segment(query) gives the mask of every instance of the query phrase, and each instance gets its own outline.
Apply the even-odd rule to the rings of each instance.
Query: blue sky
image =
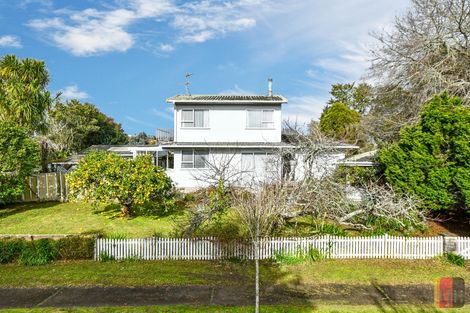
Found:
[[[22,58],[29,57],[45,60],[51,77],[49,88],[52,92],[62,91],[62,98],[75,98],[93,103],[121,124],[127,133],[132,134],[142,131],[153,134],[157,127],[172,127],[171,106],[164,102],[166,98],[184,92],[185,72],[193,73],[190,86],[192,94],[265,94],[267,89],[267,77],[274,78],[274,93],[284,95],[290,101],[283,109],[283,117],[303,123],[318,118],[327,99],[329,89],[332,83],[359,81],[366,72],[370,56],[368,51],[375,43],[369,32],[389,28],[395,15],[403,13],[410,0],[197,0],[193,1],[161,0],[72,1],[62,0],[0,0],[0,55],[12,53]]]

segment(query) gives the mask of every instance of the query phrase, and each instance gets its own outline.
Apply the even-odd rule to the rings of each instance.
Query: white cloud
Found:
[[[167,112],[155,109],[152,109],[152,114],[154,114],[156,116],[161,117],[170,121],[173,121],[173,114],[170,114],[167,110]]]
[[[99,11],[95,9],[87,9],[82,11],[71,13],[68,17],[68,21],[61,18],[39,19],[34,20],[29,23],[30,26],[38,30],[52,30],[51,36],[54,42],[61,48],[75,55],[80,56],[92,55],[97,54],[114,51],[126,51],[133,45],[134,41],[133,37],[123,28],[136,18],[133,11],[120,9],[104,12]]]
[[[300,124],[308,124],[312,120],[319,120],[327,99],[316,96],[308,95],[306,96],[293,96],[288,98],[289,102],[283,106],[283,120],[288,120],[291,122],[296,122]]]
[[[131,0],[130,3],[131,7],[135,10],[137,15],[142,18],[151,17],[157,17],[176,12],[178,9],[171,1],[165,0]]]
[[[175,15],[171,25],[181,33],[178,37],[178,42],[193,43],[200,43],[227,33],[241,31],[254,27],[257,24],[252,11],[258,9],[266,1],[249,1],[243,0],[222,2],[211,0],[203,0],[198,2],[190,2],[182,5],[180,14]]]
[[[222,91],[218,94],[223,95],[254,95],[257,94],[251,91],[240,88],[236,83],[233,88]]]
[[[95,55],[114,51],[123,52],[131,48],[136,42],[136,34],[128,30],[131,25],[145,19],[168,23],[176,32],[174,39],[175,43],[201,43],[227,33],[240,31],[256,26],[256,21],[249,11],[265,1],[234,0],[221,3],[215,0],[197,0],[177,5],[175,0],[122,0],[120,8],[100,10],[90,8],[79,11],[72,11],[68,9],[60,9],[52,12],[58,16],[47,18],[31,20],[27,25],[39,31],[46,31],[55,44],[62,49],[78,56],[84,56]],[[167,44],[159,47],[161,51],[168,52],[174,49],[174,45]]]
[[[159,47],[160,50],[164,52],[171,52],[175,50],[175,47],[173,45],[169,44],[160,44]]]
[[[125,116],[125,119],[139,125],[154,128],[155,126],[155,124],[152,124],[141,120],[133,117],[131,116]]]
[[[66,99],[79,99],[77,100],[84,99],[89,98],[89,97],[88,93],[79,90],[77,86],[78,85],[70,85],[66,87],[60,92],[62,92],[61,96]]]
[[[22,45],[19,38],[17,36],[9,35],[3,35],[5,36],[0,36],[0,47],[6,47],[21,48],[22,46]]]

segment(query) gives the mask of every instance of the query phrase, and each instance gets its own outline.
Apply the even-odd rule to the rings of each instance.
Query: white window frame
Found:
[[[182,108],[181,111],[181,128],[192,129],[206,129],[210,128],[210,122],[209,117],[210,117],[209,113],[209,109],[202,109],[186,108]],[[198,126],[195,126],[195,111],[204,111],[203,115],[207,114],[207,125],[203,125],[202,127]],[[184,120],[183,117],[183,111],[192,111],[192,119],[190,120]],[[192,123],[193,126],[184,126],[184,123]],[[204,119],[203,117],[203,122],[206,121],[205,117]]]
[[[181,168],[184,169],[203,169],[208,168],[207,164],[207,160],[209,157],[209,155],[210,151],[206,149],[185,149],[181,150]],[[199,152],[202,153],[204,153],[207,157],[207,158],[204,163],[204,166],[202,167],[195,167],[195,154]],[[192,152],[192,160],[190,161],[184,161],[183,158],[183,153],[190,151]],[[185,167],[184,168],[183,164],[189,164],[192,166]]]
[[[275,153],[267,152],[242,152],[241,155],[241,163],[242,171],[253,172],[256,170],[256,164],[255,155],[262,155],[266,157],[266,160],[268,156],[273,156],[274,154]],[[251,168],[244,168],[243,163],[243,156],[245,155],[250,155],[252,158],[251,164],[253,164],[253,167]],[[273,170],[268,168],[268,166],[265,162],[264,166],[265,168],[263,169],[264,171],[273,172]]]
[[[274,116],[275,110],[273,109],[247,109],[246,112],[246,128],[249,129],[275,129]],[[257,127],[250,127],[249,122],[249,113],[252,112],[261,112],[261,126]],[[272,120],[270,121],[263,120],[263,112],[272,112]],[[273,125],[271,126],[263,126],[265,125]]]

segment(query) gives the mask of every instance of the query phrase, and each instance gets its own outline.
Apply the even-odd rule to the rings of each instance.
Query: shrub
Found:
[[[379,160],[387,180],[396,190],[405,193],[413,194],[420,198],[426,207],[436,211],[444,211],[453,210],[463,214],[470,206],[470,147],[469,143],[470,133],[470,108],[463,105],[459,97],[449,97],[445,92],[441,95],[436,96],[424,106],[420,116],[420,120],[414,125],[403,128],[400,133],[400,138],[398,142],[381,150]]]
[[[29,135],[27,130],[12,123],[2,121],[0,124],[0,204],[10,202],[18,199],[23,194],[25,187],[25,177],[31,174],[34,169],[39,165],[39,146]]]
[[[3,240],[0,241],[0,263],[10,263],[17,262],[24,265],[40,265],[49,263],[55,260],[65,260],[88,259],[92,259],[94,254],[94,245],[95,239],[90,237],[69,237],[58,240],[46,239],[27,241],[23,239]]]
[[[173,209],[175,205],[173,187],[171,180],[162,168],[153,165],[150,155],[139,156],[134,159],[127,160],[116,154],[112,153],[94,151],[87,154],[80,162],[77,168],[67,176],[71,199],[82,200],[89,200],[95,202],[104,202],[115,201],[119,202],[123,216],[142,214],[155,214],[154,209],[157,208],[158,212]],[[148,206],[143,206],[152,201],[156,206]]]
[[[445,261],[451,264],[453,264],[461,267],[465,267],[466,263],[466,261],[463,256],[460,255],[452,252],[448,252],[450,253],[445,253],[443,257]]]
[[[0,263],[11,263],[16,261],[19,257],[24,246],[25,242],[24,240],[3,240],[5,241],[0,241]]]
[[[57,243],[52,240],[46,239],[41,239],[37,241],[31,241],[24,245],[19,258],[19,263],[23,265],[43,265],[48,263],[58,258],[59,254],[57,248]]]
[[[60,259],[65,260],[93,259],[94,253],[95,238],[91,237],[79,237],[76,236],[72,237],[68,237],[61,239],[57,241],[57,247]]]
[[[274,258],[275,262],[280,264],[293,265],[301,263],[305,261],[305,259],[303,255],[285,253],[281,252],[276,252]]]
[[[327,254],[321,251],[317,248],[310,248],[307,255],[308,255],[308,258],[312,261],[321,261],[327,258],[328,256]]]
[[[115,258],[115,257],[109,254],[105,251],[102,251],[99,256],[99,260],[102,262],[108,262],[117,260]]]

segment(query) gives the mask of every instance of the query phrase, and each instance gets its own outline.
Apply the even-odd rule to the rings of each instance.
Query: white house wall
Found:
[[[297,154],[294,161],[290,163],[293,164],[295,176],[294,176],[296,180],[302,179],[305,177],[305,173],[310,167],[310,172],[313,177],[318,179],[323,177],[332,173],[336,167],[339,161],[344,160],[346,153],[338,151],[339,152],[331,152],[327,154],[317,157],[309,164],[306,163],[302,154]]]
[[[187,105],[179,104],[175,105],[174,118],[174,133],[175,142],[281,142],[281,132],[282,122],[281,105],[277,104],[261,105],[257,106],[251,105],[219,105],[213,104],[205,106],[203,105]],[[274,110],[274,127],[270,129],[251,129],[247,127],[247,110],[251,109],[270,109]],[[181,122],[181,109],[209,109],[209,127],[206,128],[182,127]]]
[[[234,184],[247,186],[251,184],[269,180],[280,175],[281,166],[270,166],[279,162],[276,156],[270,156],[276,160],[267,160],[266,156],[263,158],[264,164],[261,163],[259,157],[256,166],[254,170],[243,168],[242,163],[242,153],[254,153],[258,154],[265,153],[270,153],[274,150],[246,149],[216,149],[212,148],[209,152],[209,168],[195,169],[181,168],[182,158],[182,150],[173,150],[174,154],[174,169],[167,169],[167,173],[173,181],[177,188],[191,189],[205,187],[215,183],[213,171],[210,167],[215,166],[220,167],[220,165],[229,163],[227,172],[229,179]]]

